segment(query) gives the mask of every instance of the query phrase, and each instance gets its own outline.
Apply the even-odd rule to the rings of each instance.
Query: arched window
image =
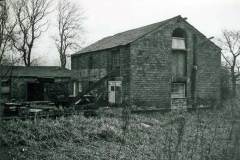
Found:
[[[172,34],[172,49],[179,50],[185,50],[186,48],[185,40],[186,38],[186,34],[184,30],[180,28],[178,28],[174,30]]]
[[[186,43],[185,45],[186,38],[186,34],[184,30],[180,28],[178,28],[174,30],[172,34],[172,59],[171,57],[172,63],[172,75],[175,77],[182,77],[186,76],[186,66],[187,68],[186,61],[187,61],[186,56],[187,55],[186,50]]]
[[[183,29],[179,28],[178,28],[174,30],[172,34],[172,49],[171,62],[172,76],[173,80],[171,86],[171,98],[185,98],[186,96],[186,80],[181,79],[187,76],[187,60],[186,43],[185,45],[186,39],[186,33]]]
[[[186,37],[185,34],[186,34],[184,30],[180,28],[178,28],[174,30],[172,36],[173,37],[185,38]]]

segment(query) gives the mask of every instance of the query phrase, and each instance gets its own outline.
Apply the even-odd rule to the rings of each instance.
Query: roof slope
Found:
[[[73,73],[72,74],[71,70],[65,69],[63,69],[57,66],[33,66],[29,67],[21,66],[0,66],[0,76],[11,76],[9,75],[16,77],[34,77],[43,78],[60,77],[72,77]]]
[[[152,24],[138,28],[130,30],[107,37],[100,40],[92,44],[87,47],[76,53],[74,54],[79,54],[89,52],[111,48],[123,45],[126,45],[134,41],[143,36],[156,29],[170,21],[181,17],[182,16],[177,16],[172,18],[171,18],[164,21]]]

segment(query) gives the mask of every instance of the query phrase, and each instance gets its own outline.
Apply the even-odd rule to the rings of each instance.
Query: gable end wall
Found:
[[[210,99],[219,102],[220,98],[220,70],[221,62],[220,49],[206,39],[207,38],[190,25],[184,21],[179,23],[172,21],[172,22],[152,32],[130,44],[130,57],[131,61],[130,68],[131,66],[130,83],[131,89],[130,89],[132,104],[154,106],[161,108],[169,108],[171,101],[170,97],[172,77],[171,72],[171,58],[172,54],[171,43],[171,37],[172,33],[175,28],[181,28],[185,30],[187,35],[186,43],[187,47],[187,78],[186,82],[187,86],[186,93],[187,91],[187,97],[188,105],[192,104],[191,90],[192,80],[191,75],[193,67],[193,35],[195,34],[197,38],[197,51],[196,51],[198,67],[196,85],[196,89],[197,99]]]

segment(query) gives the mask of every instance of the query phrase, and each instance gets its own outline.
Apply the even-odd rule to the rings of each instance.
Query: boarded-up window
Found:
[[[172,75],[175,77],[182,77],[186,76],[186,54],[185,52],[177,51],[178,52],[173,52],[172,55],[172,64],[171,62],[172,70]]]
[[[114,50],[113,52],[112,50],[111,57],[111,62],[110,66],[111,70],[112,70],[116,71],[116,75],[114,76],[120,76],[120,51],[118,50]]]
[[[117,52],[113,52],[112,55],[112,65],[115,66],[120,66],[120,56],[119,51]]]
[[[171,98],[185,98],[185,89],[186,91],[185,87],[185,83],[172,83],[171,90]]]
[[[184,38],[176,37],[172,37],[172,49],[186,50],[184,49],[186,49],[185,40]]]

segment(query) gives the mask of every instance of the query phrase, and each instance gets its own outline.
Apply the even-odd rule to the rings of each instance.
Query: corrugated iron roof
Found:
[[[75,72],[74,74],[71,70],[60,68],[62,67],[54,66],[33,66],[29,67],[21,66],[0,66],[0,76],[6,76],[23,77],[37,77],[41,78],[62,77],[75,77]]]

